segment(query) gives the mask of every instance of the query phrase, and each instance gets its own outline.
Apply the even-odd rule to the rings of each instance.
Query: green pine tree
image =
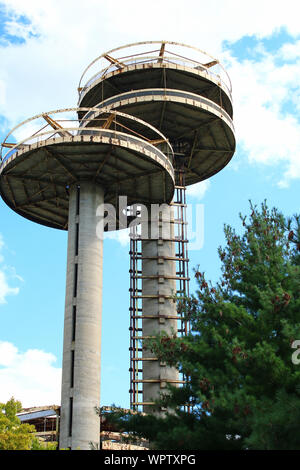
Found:
[[[117,419],[123,429],[150,440],[155,449],[300,449],[300,364],[292,360],[293,353],[296,358],[295,341],[300,339],[300,230],[299,217],[295,216],[287,221],[277,209],[270,210],[265,202],[258,209],[250,203],[251,213],[248,217],[241,216],[242,230],[240,235],[228,225],[224,227],[226,246],[218,249],[222,265],[221,279],[214,285],[206,279],[205,274],[198,268],[195,272],[198,288],[195,294],[190,299],[179,300],[178,308],[191,322],[192,330],[189,336],[182,338],[171,338],[163,335],[147,343],[160,359],[177,368],[190,379],[188,385],[178,389],[170,388],[170,395],[157,404],[168,408],[168,413],[163,417],[118,414]],[[192,407],[191,413],[185,412],[181,405],[189,403]]]

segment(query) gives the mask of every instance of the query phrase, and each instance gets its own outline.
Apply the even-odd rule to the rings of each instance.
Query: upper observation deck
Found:
[[[79,104],[121,111],[146,121],[162,132],[169,140],[175,155],[174,166],[185,169],[185,184],[190,185],[206,179],[217,173],[227,165],[234,154],[236,142],[232,118],[233,114],[230,77],[218,61],[199,49],[174,42],[161,41],[132,44],[112,50],[95,59],[84,71],[79,84]],[[84,78],[95,69],[99,70],[82,86]],[[89,114],[80,113],[79,118],[89,119]],[[106,61],[106,67],[98,69]]]
[[[92,106],[114,95],[142,88],[159,88],[174,89],[189,92],[203,96],[218,104],[232,117],[232,110],[231,81],[226,71],[218,60],[201,50],[194,47],[179,43],[167,41],[146,41],[127,45],[113,49],[96,58],[84,71],[81,77],[78,88],[79,96],[78,106]]]
[[[112,204],[118,210],[118,196],[127,196],[128,206],[137,203],[167,203],[172,200],[174,189],[173,151],[167,139],[151,125],[137,118],[120,113],[101,110],[97,108],[70,108],[52,111],[35,116],[16,126],[6,137],[2,145],[2,153],[0,169],[0,192],[3,199],[11,208],[24,217],[47,226],[66,230],[68,226],[69,186],[88,180],[98,183],[104,190],[104,202]],[[78,113],[89,114],[89,120],[78,120]]]

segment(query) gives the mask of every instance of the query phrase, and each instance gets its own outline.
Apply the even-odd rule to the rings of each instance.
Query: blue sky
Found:
[[[189,204],[204,204],[204,241],[202,249],[190,251],[190,273],[197,264],[207,273],[207,278],[217,280],[221,272],[216,248],[224,242],[223,226],[226,222],[240,230],[239,213],[249,214],[249,199],[259,205],[265,198],[270,206],[277,206],[286,216],[299,212],[300,144],[300,30],[298,2],[286,0],[283,10],[278,2],[272,4],[266,0],[243,2],[232,0],[212,0],[209,4],[191,0],[184,6],[177,0],[161,2],[86,0],[84,9],[78,0],[57,1],[5,0],[0,5],[0,139],[19,122],[43,111],[76,106],[78,82],[85,67],[96,57],[105,51],[131,42],[166,39],[193,45],[220,59],[230,75],[233,87],[234,123],[236,128],[237,150],[229,165],[211,179],[189,191]],[[23,402],[24,406],[59,403],[63,329],[67,233],[43,227],[22,218],[0,201],[0,402],[5,401],[12,395]],[[102,344],[102,373],[101,404],[106,405],[114,404],[129,407],[129,311],[129,245],[119,240],[106,239],[104,246],[104,266]],[[196,287],[192,279],[191,292]]]

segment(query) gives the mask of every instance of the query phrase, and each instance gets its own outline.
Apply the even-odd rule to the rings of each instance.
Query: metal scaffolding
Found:
[[[130,298],[130,305],[129,309],[130,313],[130,370],[130,405],[132,410],[138,411],[142,411],[144,406],[148,406],[154,404],[151,402],[144,403],[142,398],[143,390],[143,384],[147,381],[143,379],[143,360],[159,361],[154,357],[147,357],[143,356],[143,320],[156,318],[160,320],[160,315],[147,315],[143,314],[142,302],[143,298],[142,293],[142,262],[143,258],[142,249],[142,243],[143,239],[141,234],[139,225],[135,225],[130,228]],[[170,204],[173,208],[174,214],[174,237],[171,241],[175,243],[175,252],[176,274],[175,278],[176,282],[176,296],[178,301],[189,296],[188,245],[187,233],[186,200],[186,189],[184,179],[184,170],[176,170],[176,184],[173,202]],[[179,312],[175,317],[168,315],[168,319],[177,320],[177,332],[178,336],[183,336],[189,333],[190,329],[190,323]],[[176,382],[178,385],[186,383],[186,377],[181,376]]]

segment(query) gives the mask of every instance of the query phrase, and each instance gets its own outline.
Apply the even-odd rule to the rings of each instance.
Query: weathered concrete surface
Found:
[[[60,436],[60,448],[67,448],[85,450],[89,450],[91,441],[95,445],[99,444],[100,434],[100,422],[99,417],[95,412],[95,406],[100,406],[100,362],[101,340],[102,284],[103,240],[96,235],[96,228],[100,218],[95,216],[97,209],[103,202],[103,189],[92,182],[81,182],[79,194],[77,194],[77,186],[73,186],[70,191],[68,248],[65,315],[61,411]]]
[[[160,206],[162,210],[152,215],[147,227],[144,221],[142,237],[146,235],[147,229],[149,238],[151,232],[151,239],[142,241],[142,274],[143,278],[142,287],[143,300],[142,304],[143,316],[154,316],[158,318],[144,318],[142,325],[142,334],[144,338],[163,331],[170,335],[177,334],[177,320],[171,317],[177,316],[176,303],[173,297],[176,293],[176,270],[175,251],[174,234],[174,219],[173,208],[165,204]],[[143,360],[143,379],[150,382],[143,382],[143,402],[148,403],[159,397],[160,393],[165,393],[166,382],[171,382],[174,386],[179,377],[176,369],[168,367],[159,361]],[[154,357],[153,352],[143,349],[143,359]],[[143,412],[153,412],[153,406],[143,405]]]

